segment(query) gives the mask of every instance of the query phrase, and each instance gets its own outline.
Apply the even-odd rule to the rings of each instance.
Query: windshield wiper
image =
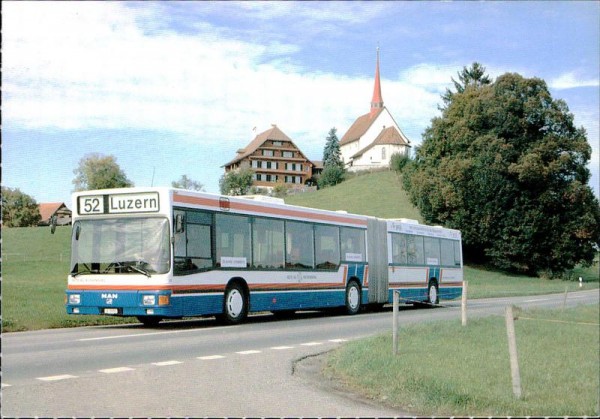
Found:
[[[134,265],[127,265],[126,267],[131,269],[150,278],[151,276],[149,272],[145,270]]]

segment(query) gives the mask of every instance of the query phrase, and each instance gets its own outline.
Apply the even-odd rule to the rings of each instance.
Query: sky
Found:
[[[553,98],[565,100],[577,126],[585,127],[593,153],[589,168],[592,172],[591,187],[599,197],[600,2],[432,2],[130,2],[2,2],[2,186],[17,188],[41,202],[65,202],[69,208],[75,170],[84,156],[94,152],[112,156],[135,186],[168,186],[184,174],[203,184],[206,191],[218,193],[224,164],[259,134],[275,124],[311,159],[321,160],[328,131],[335,126],[340,139],[355,119],[370,110],[377,48],[379,52],[383,102],[414,146],[421,144],[423,132],[440,113],[441,97],[461,69],[479,61],[493,79],[509,71],[546,80]]]

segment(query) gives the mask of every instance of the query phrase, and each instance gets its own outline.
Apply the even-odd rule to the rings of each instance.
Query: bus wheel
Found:
[[[153,316],[137,316],[138,321],[139,321],[146,327],[154,327],[158,325],[162,319],[161,317]]]
[[[222,320],[227,324],[236,324],[242,322],[246,317],[248,313],[248,304],[246,294],[242,286],[242,285],[235,283],[226,289]]]
[[[346,310],[347,314],[353,315],[359,312],[361,305],[361,294],[359,284],[355,281],[351,281],[348,285],[346,289]]]
[[[428,288],[428,298],[427,302],[430,304],[435,305],[439,304],[439,300],[438,285],[436,280],[432,279],[429,283]]]

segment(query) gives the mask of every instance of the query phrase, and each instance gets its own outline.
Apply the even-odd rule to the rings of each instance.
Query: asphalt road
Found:
[[[150,329],[135,325],[51,330],[4,334],[2,340],[2,417],[36,416],[135,416],[154,417],[177,416],[275,416],[393,416],[407,413],[387,409],[351,396],[328,390],[318,383],[318,375],[309,380],[294,373],[298,360],[327,351],[347,341],[391,330],[392,318],[391,308],[380,312],[346,316],[317,313],[299,313],[291,320],[277,320],[271,315],[252,316],[244,325],[220,327],[211,319],[172,322]],[[524,307],[560,307],[564,302],[564,294],[544,296],[473,300],[468,303],[469,317],[503,313],[505,305],[514,304]],[[399,325],[423,321],[460,318],[460,301],[453,301],[434,309],[418,309],[402,307]],[[599,290],[569,293],[566,305],[599,304]]]

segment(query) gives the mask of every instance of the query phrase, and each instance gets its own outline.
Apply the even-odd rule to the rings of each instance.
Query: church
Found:
[[[389,111],[384,105],[382,97],[379,64],[379,48],[377,54],[374,89],[369,112],[357,118],[340,140],[340,150],[346,169],[353,171],[376,169],[389,167],[391,156],[396,153],[408,154],[411,145],[409,140],[403,133]]]

